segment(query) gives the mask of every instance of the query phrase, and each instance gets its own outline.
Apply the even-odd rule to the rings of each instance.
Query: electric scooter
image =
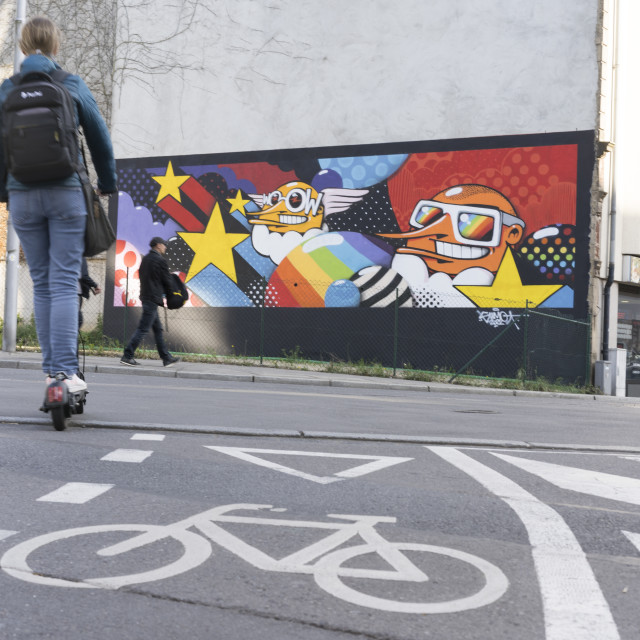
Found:
[[[76,392],[70,392],[64,381],[66,377],[64,373],[59,373],[47,387],[43,404],[40,408],[40,410],[51,415],[54,428],[58,431],[63,431],[66,427],[66,421],[72,414],[83,414],[86,401],[87,390],[83,390]],[[84,379],[83,373],[78,372],[78,377]]]

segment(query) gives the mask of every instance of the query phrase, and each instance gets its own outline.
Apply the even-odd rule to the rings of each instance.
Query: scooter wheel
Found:
[[[82,414],[84,411],[84,407],[85,401],[86,400],[82,399],[75,406],[75,413],[78,414]]]
[[[65,415],[64,408],[60,406],[50,409],[52,419],[54,428],[58,431],[62,431],[66,429],[65,419]]]

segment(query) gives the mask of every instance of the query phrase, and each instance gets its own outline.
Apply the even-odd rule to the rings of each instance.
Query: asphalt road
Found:
[[[153,638],[319,640],[357,638],[411,640],[423,638],[633,640],[640,635],[640,449],[636,404],[574,399],[321,387],[92,374],[87,412],[64,432],[56,432],[35,406],[44,385],[38,371],[0,371],[0,509],[0,638],[141,639]]]
[[[326,434],[370,436],[385,439],[417,438],[422,441],[464,443],[472,440],[502,442],[588,446],[640,448],[640,399],[618,403],[615,399],[595,401],[586,397],[515,396],[476,392],[458,393],[366,388],[355,389],[293,384],[271,384],[129,375],[91,374],[88,378],[90,392],[85,414],[73,418],[76,425],[133,426],[179,430],[234,432],[250,434],[275,434],[319,436]],[[34,370],[0,369],[0,420],[39,421],[48,419],[38,410],[44,390],[42,375]]]

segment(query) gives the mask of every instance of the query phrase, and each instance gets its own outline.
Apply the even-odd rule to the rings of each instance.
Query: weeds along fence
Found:
[[[343,280],[335,284],[281,281],[276,284],[256,283],[251,299],[247,298],[244,306],[190,306],[161,314],[170,349],[185,354],[228,355],[258,358],[283,358],[328,362],[377,363],[394,369],[450,372],[452,380],[461,374],[525,380],[545,379],[549,381],[582,386],[591,382],[590,319],[577,320],[556,310],[533,309],[511,300],[474,298],[473,302],[458,291],[429,292],[420,298],[425,307],[416,308],[408,289],[391,287],[366,290]],[[104,332],[111,338],[126,343],[136,327],[141,311],[139,307],[123,306],[105,314]],[[209,293],[211,302],[220,292],[214,286]],[[150,335],[146,344],[153,350],[153,339]],[[124,291],[124,299],[129,301],[129,291]]]

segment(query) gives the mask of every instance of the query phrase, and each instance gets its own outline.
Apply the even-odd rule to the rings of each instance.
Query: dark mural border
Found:
[[[302,357],[321,360],[373,361],[392,366],[432,369],[439,367],[450,370],[463,365],[494,338],[502,327],[478,323],[478,309],[443,309],[437,308],[389,309],[301,309],[219,308],[184,308],[168,314],[169,328],[167,336],[170,348],[180,351],[205,351],[193,336],[205,333],[209,341],[207,352],[222,355],[256,355],[260,352],[270,358],[298,350]],[[285,167],[292,164],[299,168],[308,163],[312,173],[318,158],[458,151],[563,145],[577,145],[576,220],[575,228],[576,242],[586,249],[577,253],[575,272],[583,275],[574,282],[574,305],[572,309],[563,309],[561,314],[579,321],[588,317],[589,245],[592,181],[596,158],[594,131],[566,132],[288,149],[164,156],[117,160],[118,170],[136,166],[162,166],[170,161],[176,166],[265,162]],[[523,364],[522,331],[515,329],[475,364],[475,371],[484,375],[513,376]],[[140,310],[114,306],[115,249],[107,253],[104,319],[105,335],[123,341],[132,334]],[[566,351],[562,365],[553,357],[542,368],[548,377],[574,379],[584,377],[584,361],[588,340],[580,326],[571,335],[563,330],[563,345],[556,345],[559,353]],[[109,214],[115,228],[117,222],[117,202],[115,197],[110,204]],[[541,351],[553,352],[553,344],[546,344]],[[513,309],[513,316],[522,315],[523,309]]]

